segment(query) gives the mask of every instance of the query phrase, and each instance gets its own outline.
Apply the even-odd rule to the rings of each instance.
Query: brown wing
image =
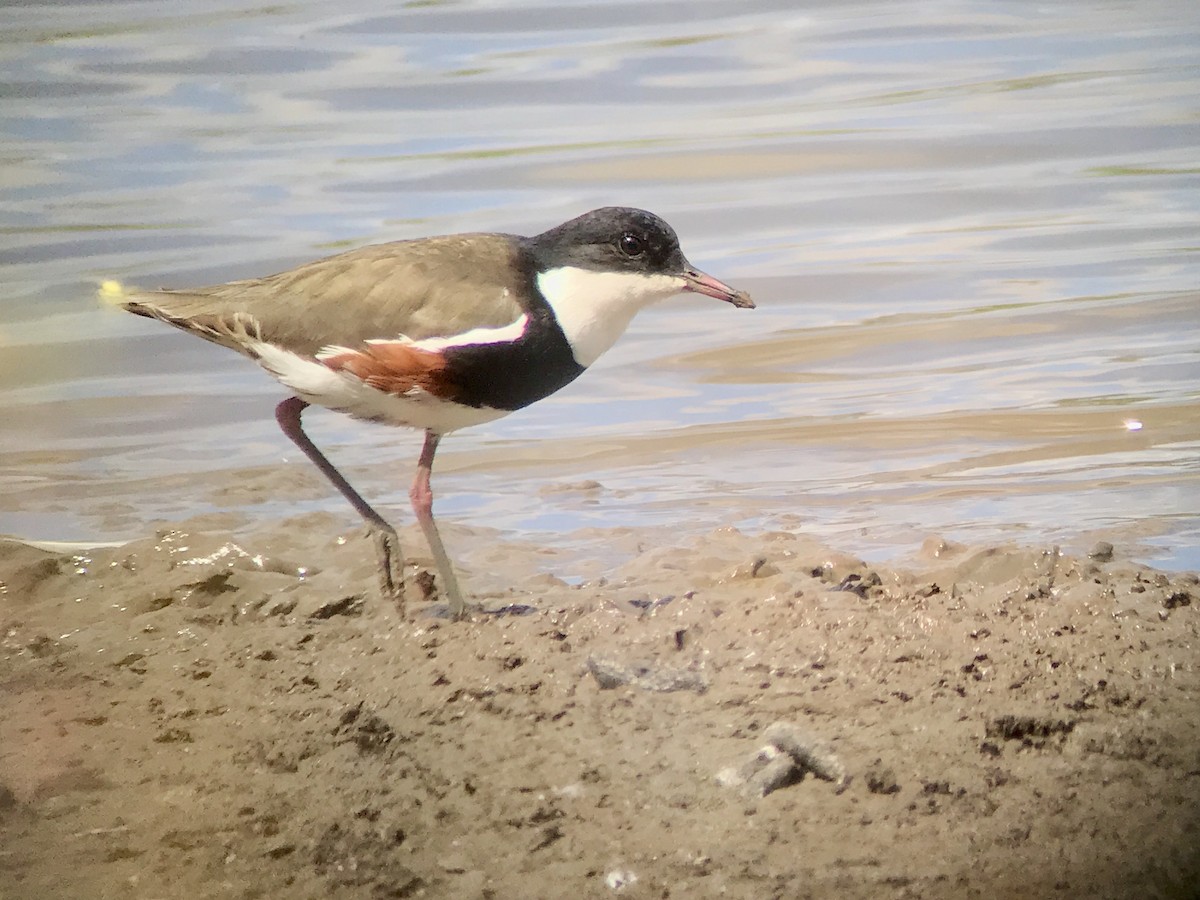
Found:
[[[477,234],[448,236],[373,245],[320,260],[271,276],[190,290],[166,290],[131,294],[121,305],[130,312],[159,319],[239,351],[246,333],[309,356],[326,346],[359,347],[366,340],[406,336],[414,340],[452,335],[476,327],[499,327],[512,323],[524,312],[517,298],[521,291],[517,243],[510,236]]]

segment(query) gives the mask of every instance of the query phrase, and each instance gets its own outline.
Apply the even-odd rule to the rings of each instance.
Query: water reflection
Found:
[[[510,529],[547,530],[614,523],[805,528],[860,552],[904,552],[928,530],[975,539],[1078,540],[1110,531],[1161,563],[1196,566],[1200,326],[1194,102],[1200,80],[1200,23],[1183,2],[1125,9],[971,2],[914,9],[872,4],[688,4],[324,5],[301,1],[262,7],[242,3],[21,5],[5,8],[0,64],[4,68],[0,344],[0,531],[47,539],[132,538],[153,521],[222,507],[214,486],[272,466],[289,452],[269,416],[278,388],[235,356],[94,305],[94,285],[110,276],[146,285],[202,283],[258,274],[363,242],[466,229],[536,231],[593,206],[625,202],[661,211],[680,231],[690,258],[754,292],[761,308],[744,317],[680,300],[648,314],[597,369],[553,401],[446,442],[443,516]],[[316,428],[373,491],[395,490],[417,438],[326,418]],[[547,482],[587,475],[606,488],[586,504],[570,493],[543,497],[532,514],[526,498]]]

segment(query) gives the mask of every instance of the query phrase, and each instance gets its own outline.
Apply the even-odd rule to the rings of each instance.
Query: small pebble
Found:
[[[607,873],[604,878],[605,884],[608,888],[615,891],[619,891],[637,882],[637,876],[632,870],[618,869],[614,869]]]
[[[729,767],[717,773],[716,781],[724,787],[739,787],[745,796],[756,799],[798,782],[807,771],[824,780],[835,782],[838,794],[842,792],[850,781],[842,762],[825,745],[797,726],[781,721],[770,725],[763,734],[767,742],[739,766]]]
[[[849,780],[844,766],[835,754],[819,740],[794,724],[780,721],[768,727],[764,734],[769,743],[792,757],[798,766],[824,780],[835,782],[839,791],[844,790]]]
[[[642,689],[663,692],[687,690],[703,693],[708,689],[707,681],[699,672],[657,667],[647,664],[624,664],[611,659],[592,656],[587,659],[587,667],[602,689],[611,689],[628,684]]]

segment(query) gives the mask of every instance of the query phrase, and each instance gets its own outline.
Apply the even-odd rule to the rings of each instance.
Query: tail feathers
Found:
[[[188,303],[188,294],[168,292],[147,292],[128,289],[118,281],[110,280],[102,283],[97,292],[100,302],[140,316],[156,319],[177,328],[254,358],[258,356],[256,346],[262,343],[261,325],[253,316],[243,312],[235,312],[223,315],[199,310],[192,311],[187,308],[200,303]],[[203,297],[192,297],[193,301],[203,301]]]

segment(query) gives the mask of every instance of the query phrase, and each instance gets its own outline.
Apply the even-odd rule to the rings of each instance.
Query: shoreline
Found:
[[[660,532],[611,534],[631,551],[628,564],[574,586],[532,570],[537,548],[488,536],[468,556],[477,601],[528,606],[528,615],[482,616],[458,624],[427,617],[414,601],[406,619],[374,594],[373,555],[355,533],[328,533],[326,515],[300,516],[242,538],[199,521],[161,535],[72,557],[10,542],[0,544],[4,639],[0,670],[2,879],[32,897],[560,897],[736,897],[1187,896],[1200,878],[1200,725],[1197,721],[1200,577],[1027,547],[964,547],[932,541],[919,568],[870,565],[799,535],[724,530],[662,546]],[[797,728],[846,772],[840,785],[801,765],[764,796],[717,778],[763,750],[769,725]],[[296,561],[319,560],[326,568],[297,580]]]

